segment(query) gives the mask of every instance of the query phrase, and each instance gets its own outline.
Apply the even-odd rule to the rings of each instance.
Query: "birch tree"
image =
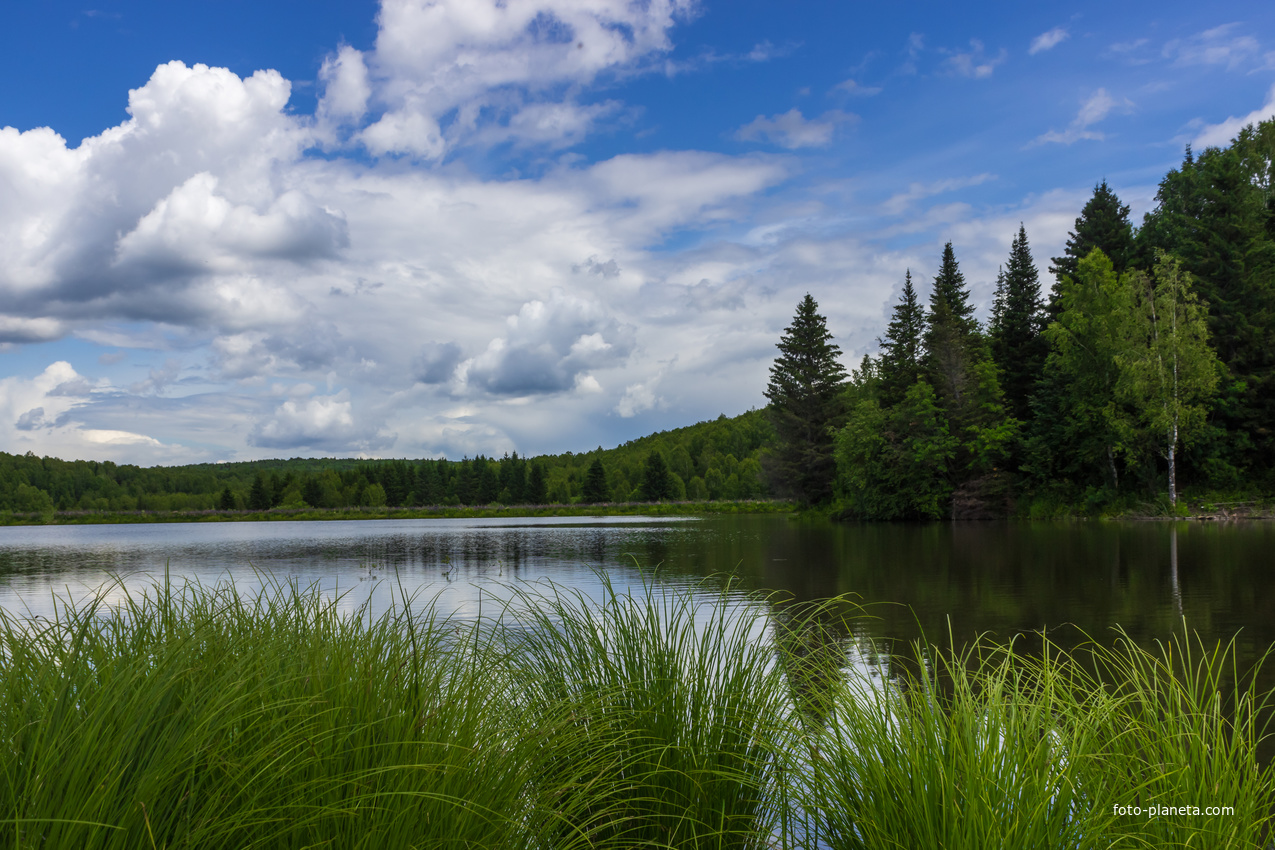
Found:
[[[1144,426],[1154,435],[1160,435],[1168,468],[1168,496],[1171,504],[1177,504],[1176,463],[1178,447],[1189,440],[1205,421],[1208,402],[1218,390],[1219,360],[1208,342],[1207,309],[1200,304],[1191,286],[1191,276],[1182,270],[1179,259],[1159,252],[1152,277],[1140,271],[1130,273],[1130,294],[1133,301],[1126,350],[1116,358],[1119,366],[1118,396],[1136,409]]]

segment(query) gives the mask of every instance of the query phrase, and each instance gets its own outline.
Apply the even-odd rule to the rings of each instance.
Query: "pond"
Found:
[[[402,591],[433,599],[447,612],[470,617],[508,582],[548,580],[593,594],[603,569],[621,586],[639,580],[639,570],[656,571],[665,580],[685,582],[731,573],[753,589],[809,600],[854,593],[872,615],[857,619],[855,632],[885,641],[954,637],[960,641],[988,631],[1001,638],[1045,629],[1065,644],[1081,632],[1102,640],[1117,624],[1142,643],[1168,637],[1185,624],[1210,641],[1238,636],[1242,657],[1254,658],[1275,642],[1275,523],[1005,523],[839,524],[797,521],[774,514],[686,518],[628,517],[519,518],[0,527],[0,608],[48,616],[54,594],[82,598],[100,591],[110,598],[147,586],[168,569],[174,578],[212,583],[229,578],[249,593],[270,576],[341,595],[351,609],[369,600],[375,610],[389,606]]]

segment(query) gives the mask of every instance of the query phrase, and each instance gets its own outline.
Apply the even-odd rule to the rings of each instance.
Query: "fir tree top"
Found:
[[[974,317],[974,306],[970,302],[970,293],[955,257],[952,242],[945,243],[939,271],[935,278],[930,300],[931,317],[941,312],[938,306],[940,300],[946,304],[947,312],[965,334],[977,333],[978,325]]]
[[[883,383],[883,401],[887,404],[897,403],[915,382],[921,371],[922,343],[925,327],[925,316],[912,283],[910,269],[906,272],[904,285],[899,301],[895,306],[884,336],[877,341],[882,350],[879,370]]]
[[[1012,243],[1006,268],[998,279],[997,298],[990,334],[993,358],[1000,370],[1003,387],[1012,412],[1021,421],[1030,415],[1029,399],[1042,368],[1046,350],[1040,335],[1045,319],[1038,274],[1029,247],[1025,228],[1020,222],[1020,230]]]
[[[1099,248],[1112,262],[1117,275],[1127,267],[1133,248],[1133,231],[1129,218],[1130,206],[1122,204],[1105,179],[1095,187],[1092,196],[1075,222],[1075,230],[1070,233],[1063,256],[1052,258],[1051,272],[1059,279],[1064,276],[1075,278],[1079,262],[1095,248]]]
[[[776,406],[789,409],[796,413],[811,400],[817,399],[817,404],[822,405],[840,390],[846,378],[846,373],[839,361],[840,348],[832,342],[832,334],[827,330],[825,318],[819,314],[817,303],[808,292],[799,305],[792,323],[786,330],[778,344],[781,354],[770,368],[771,380],[765,392],[766,397]]]

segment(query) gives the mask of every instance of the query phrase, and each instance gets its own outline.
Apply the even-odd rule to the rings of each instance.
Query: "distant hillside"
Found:
[[[0,511],[43,515],[58,511],[138,511],[263,510],[275,507],[293,508],[404,507],[408,506],[579,503],[588,467],[600,459],[606,474],[606,491],[611,501],[640,501],[644,466],[652,452],[660,452],[670,472],[672,499],[725,500],[761,498],[769,495],[758,456],[775,437],[763,411],[754,410],[733,418],[725,417],[639,438],[612,449],[524,458],[514,454],[497,459],[481,456],[460,461],[420,460],[295,459],[145,468],[131,465],[0,453]]]

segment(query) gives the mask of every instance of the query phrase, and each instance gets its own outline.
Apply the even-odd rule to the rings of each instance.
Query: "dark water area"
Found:
[[[1140,643],[1169,639],[1185,625],[1209,643],[1236,638],[1240,657],[1251,663],[1275,643],[1275,523],[1006,523],[836,524],[757,515],[692,518],[535,518],[10,527],[0,529],[0,609],[49,615],[55,596],[84,599],[98,592],[108,601],[139,591],[164,575],[210,583],[230,579],[250,593],[270,576],[340,595],[351,610],[366,601],[375,609],[389,607],[405,589],[459,616],[473,616],[509,582],[549,580],[596,596],[602,569],[621,587],[640,580],[642,571],[684,584],[709,576],[734,575],[749,589],[806,602],[849,593],[865,607],[867,617],[846,606],[846,630],[889,644],[918,638],[961,643],[986,632],[1001,640],[1045,631],[1064,647],[1089,636],[1108,643],[1117,625]]]

